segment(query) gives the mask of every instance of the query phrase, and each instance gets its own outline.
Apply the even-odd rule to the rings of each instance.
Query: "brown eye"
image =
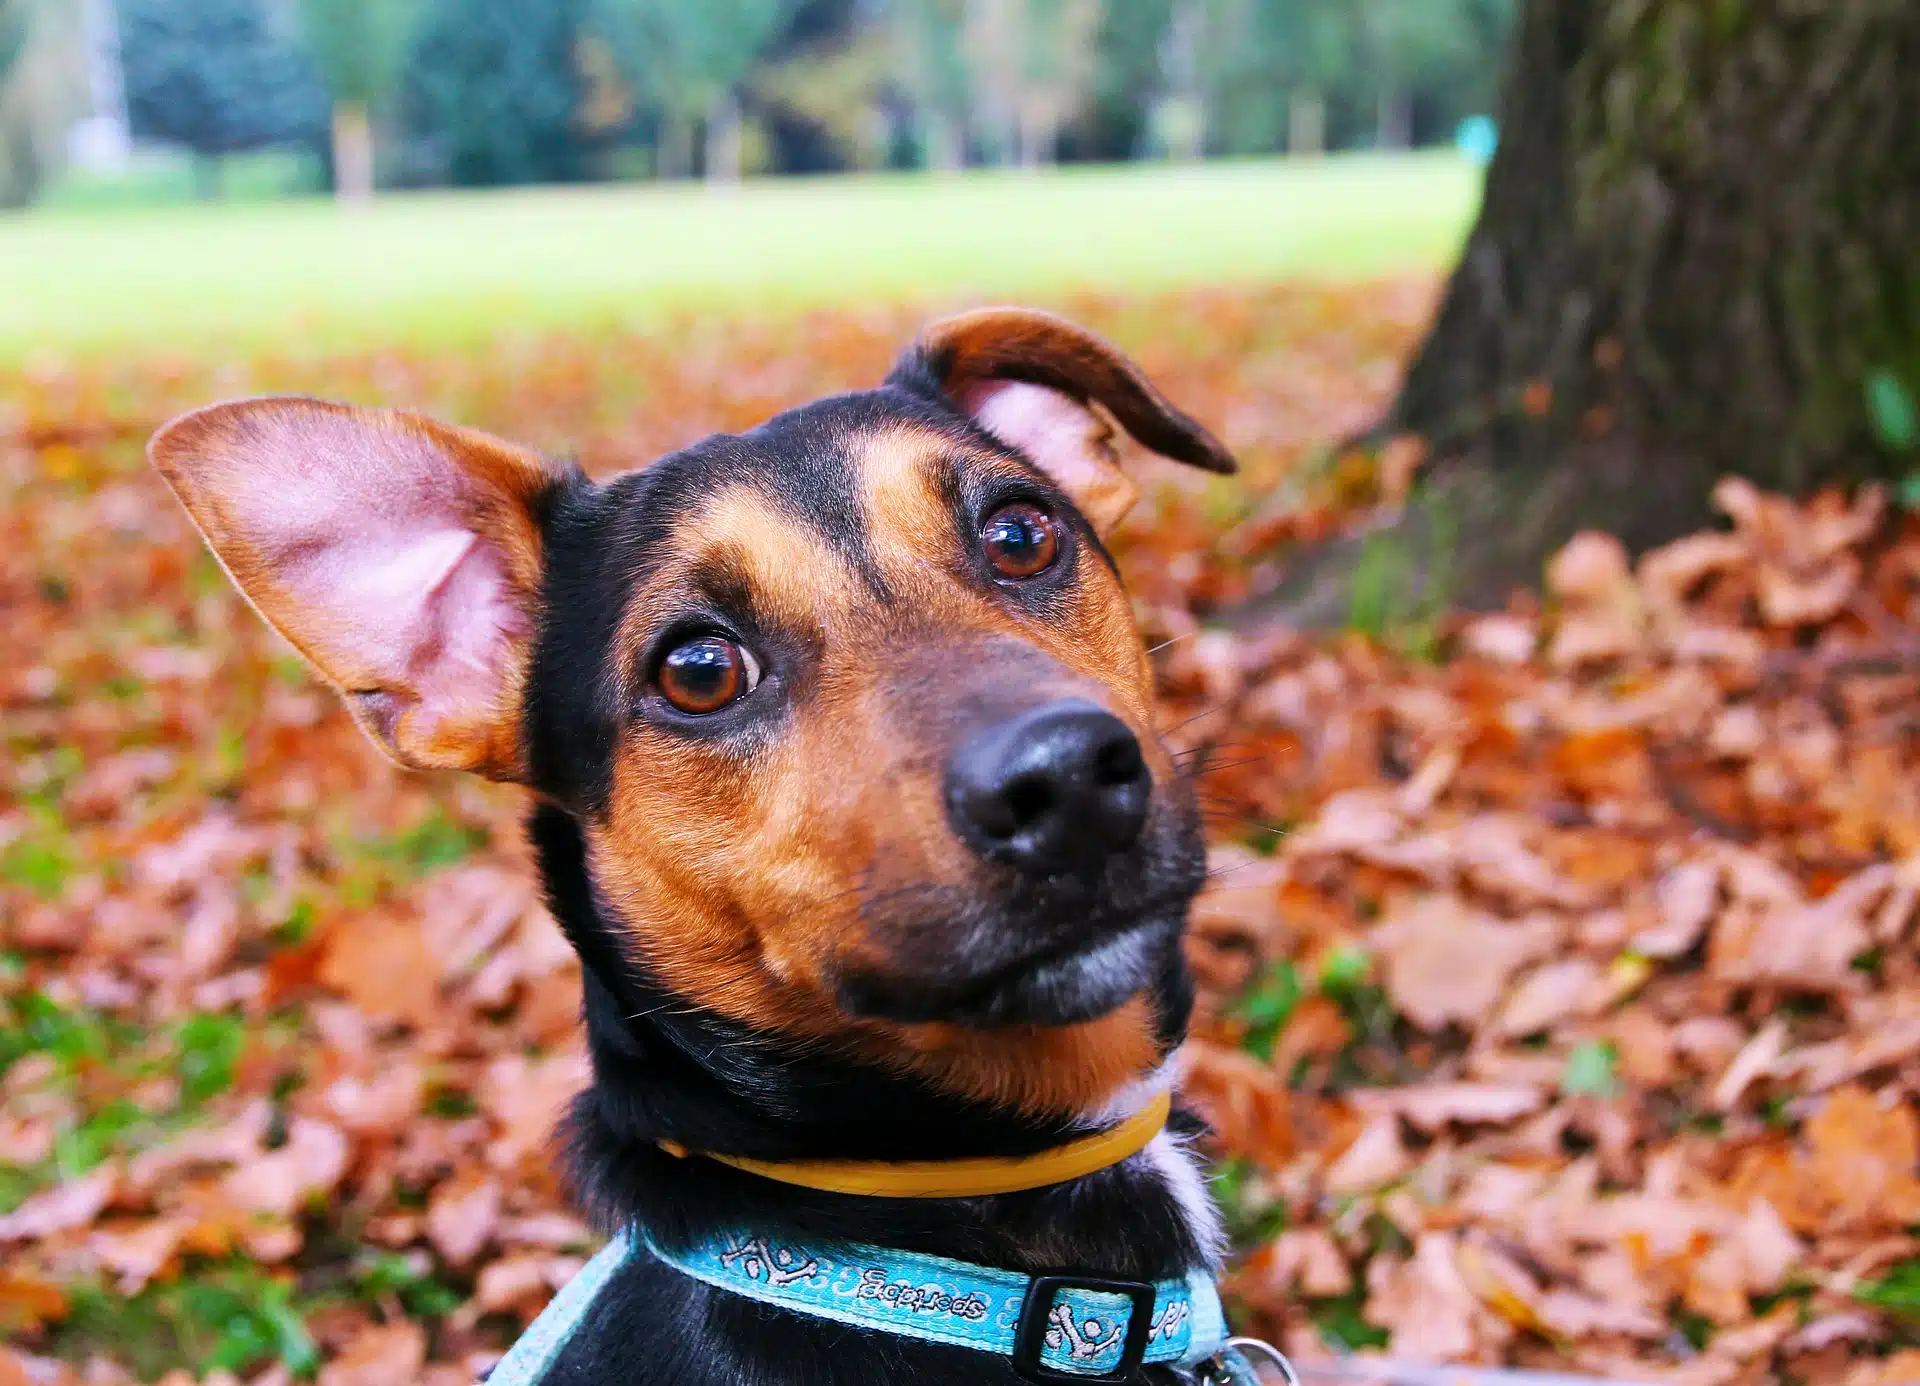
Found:
[[[690,715],[716,712],[750,691],[759,681],[759,669],[751,654],[731,640],[714,634],[689,640],[667,653],[656,678],[662,693],[675,708]]]
[[[1055,522],[1035,505],[1015,503],[1000,508],[988,518],[981,532],[983,548],[993,569],[1003,577],[1014,579],[1031,578],[1046,570],[1056,559],[1059,549],[1059,537]]]

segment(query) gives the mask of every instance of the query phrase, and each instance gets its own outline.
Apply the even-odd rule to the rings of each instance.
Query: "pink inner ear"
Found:
[[[1022,452],[1070,496],[1099,530],[1107,530],[1122,517],[1135,498],[1135,487],[1117,468],[1110,441],[1112,428],[1088,407],[1052,388],[1021,381],[988,380],[964,389],[958,403],[990,434]]]
[[[437,719],[458,709],[477,710],[490,705],[500,685],[503,661],[510,639],[522,633],[523,617],[507,598],[507,575],[500,555],[471,531],[448,528],[389,534],[383,542],[355,532],[290,564],[282,575],[288,590],[303,602],[342,611],[341,632],[384,687],[410,690],[430,716]]]
[[[474,509],[473,478],[421,436],[324,417],[311,422],[295,448],[257,453],[221,506],[267,567],[292,610],[278,614],[333,678],[414,701],[429,723],[468,718],[492,708],[503,686],[511,644],[526,634],[526,619],[514,597],[504,556],[465,522]]]

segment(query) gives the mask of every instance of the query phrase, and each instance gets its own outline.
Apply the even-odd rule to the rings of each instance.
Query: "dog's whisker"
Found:
[[[1253,742],[1242,742],[1203,746],[1174,757],[1176,767],[1190,770],[1195,764],[1205,764],[1220,754],[1232,754],[1251,755],[1257,758],[1264,758],[1267,753],[1259,750]]]
[[[1225,711],[1228,705],[1225,699],[1159,730],[1162,736],[1168,735],[1211,715]]]
[[[638,1021],[658,1014],[691,1015],[695,1013],[694,1009],[678,1001],[669,1001],[646,1010],[624,1017],[629,1021]]]
[[[1237,760],[1209,764],[1193,772],[1194,778],[1266,763],[1270,758],[1266,756],[1253,756]]]
[[[1266,859],[1262,857],[1255,857],[1250,860],[1240,861],[1224,867],[1210,869],[1206,874],[1207,881],[1214,882],[1258,864]]]

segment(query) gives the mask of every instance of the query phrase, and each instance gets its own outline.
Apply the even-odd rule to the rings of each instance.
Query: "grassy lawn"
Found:
[[[1477,199],[1479,171],[1447,152],[1415,155],[966,175],[945,179],[905,176],[767,181],[728,191],[661,186],[390,196],[363,214],[344,213],[325,201],[101,211],[49,210],[0,220],[0,364],[47,350],[63,353],[148,349],[313,351],[385,343],[430,347],[469,343],[511,327],[595,331],[682,310],[794,309],[878,297],[1002,294],[1094,288],[1130,289],[1320,277],[1350,278],[1444,266],[1465,230]]]

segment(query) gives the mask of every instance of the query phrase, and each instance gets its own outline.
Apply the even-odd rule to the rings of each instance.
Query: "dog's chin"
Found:
[[[1101,934],[1076,947],[1027,958],[983,975],[949,983],[891,978],[868,971],[840,979],[839,1001],[851,1014],[903,1023],[944,1023],[984,1029],[1018,1026],[1065,1026],[1098,1019],[1154,985],[1165,975],[1169,951],[1178,946],[1180,919],[1148,919],[1114,932]]]

